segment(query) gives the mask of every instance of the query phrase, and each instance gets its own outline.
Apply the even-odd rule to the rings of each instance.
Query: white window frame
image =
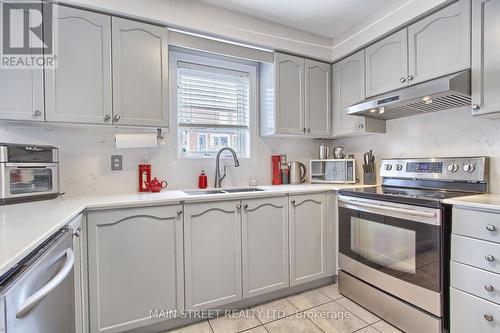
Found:
[[[183,161],[211,161],[215,160],[215,153],[208,156],[203,156],[199,154],[192,156],[187,156],[181,153],[182,146],[181,137],[179,133],[177,106],[177,64],[179,61],[184,62],[189,62],[207,66],[217,67],[222,68],[249,73],[250,82],[249,109],[249,128],[248,133],[249,147],[248,156],[239,156],[239,160],[252,159],[255,155],[255,151],[257,143],[258,123],[258,103],[257,72],[258,64],[253,62],[194,51],[172,50],[169,55],[169,84],[171,131],[172,145],[171,154],[172,160]]]

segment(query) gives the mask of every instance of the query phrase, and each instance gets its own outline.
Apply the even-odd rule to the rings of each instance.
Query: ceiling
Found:
[[[271,21],[276,23],[328,37],[334,39],[344,35],[354,29],[365,26],[413,0],[200,0],[202,2]]]

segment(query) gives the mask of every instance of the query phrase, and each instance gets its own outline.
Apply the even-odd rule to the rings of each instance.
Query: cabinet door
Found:
[[[182,237],[182,213],[180,205],[133,208],[88,212],[88,263],[90,308],[90,332],[121,332],[151,324],[150,311],[156,309],[166,311],[181,310],[183,306]]]
[[[242,228],[242,252],[243,274],[243,297],[246,298],[259,295],[284,288],[289,286],[288,223],[288,201],[286,197],[259,199],[243,201]]]
[[[186,292],[185,297],[187,309],[198,310],[211,308],[242,299],[241,262],[241,218],[240,214],[241,206],[239,201],[226,201],[221,202],[190,204],[185,205],[184,235],[185,249],[185,276]]]
[[[365,51],[362,50],[333,65],[333,95],[332,99],[333,107],[333,137],[346,136],[364,131],[365,117],[353,116],[347,114],[347,108],[352,105],[365,99]]]
[[[62,122],[100,124],[111,123],[112,107],[111,68],[111,17],[87,11],[57,5],[53,18],[58,24],[58,33],[54,45],[58,63],[57,69],[45,69],[46,108],[47,121]]]
[[[305,63],[304,58],[283,54],[275,53],[275,83],[276,95],[277,129],[277,134],[305,134],[304,97],[304,65]]]
[[[17,120],[44,121],[44,104],[43,81],[43,69],[8,69],[0,68],[0,119],[9,120]],[[1,5],[17,8],[15,4],[2,2]]]
[[[331,135],[330,102],[330,65],[325,63],[306,59],[305,64],[305,125],[307,133],[308,134],[319,137],[326,137]]]
[[[403,87],[407,85],[408,58],[407,41],[407,29],[404,29],[366,48],[366,95],[369,97],[384,93]]]
[[[470,0],[462,0],[449,6],[438,12],[423,19],[408,27],[409,59],[409,72],[410,84],[421,82],[470,68],[470,33],[471,27]]]
[[[134,21],[113,17],[112,24],[113,80],[113,101],[114,123],[120,125],[168,127],[168,105],[167,101],[168,87],[168,51],[167,32],[166,28]]]
[[[318,279],[326,276],[326,229],[325,193],[318,194],[290,196],[290,282],[291,286],[297,285]]]
[[[495,117],[499,117],[500,107],[500,76],[497,74],[500,69],[500,43],[498,37],[500,33],[500,1],[485,1],[480,0],[472,2],[472,79],[471,83],[472,87],[472,93],[473,115],[487,115]]]

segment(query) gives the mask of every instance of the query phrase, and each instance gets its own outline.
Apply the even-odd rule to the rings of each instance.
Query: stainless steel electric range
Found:
[[[483,193],[487,191],[488,157],[462,157],[454,158],[386,159],[381,161],[382,186],[377,187],[342,190],[339,196],[339,292],[406,332],[413,333],[447,332],[448,328],[448,303],[451,220],[451,207],[443,203],[444,199]]]

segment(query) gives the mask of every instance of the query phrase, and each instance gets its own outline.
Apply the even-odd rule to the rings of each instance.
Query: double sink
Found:
[[[190,195],[205,195],[218,194],[237,193],[258,192],[265,191],[264,189],[256,188],[234,188],[230,189],[221,189],[199,190],[191,190],[183,191],[185,194]]]

